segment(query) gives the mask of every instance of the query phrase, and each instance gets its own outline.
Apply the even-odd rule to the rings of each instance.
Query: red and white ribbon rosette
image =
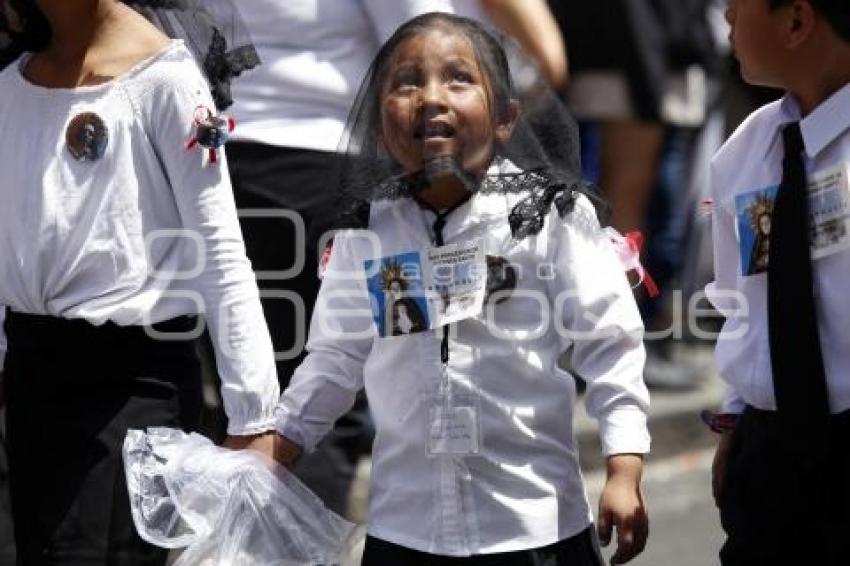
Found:
[[[655,298],[660,294],[658,287],[651,276],[640,262],[640,252],[644,242],[644,238],[642,233],[638,231],[632,231],[622,235],[615,229],[609,226],[604,229],[606,234],[611,242],[619,260],[627,272],[635,271],[639,278],[638,282],[633,288],[644,285],[650,297]]]
[[[208,162],[214,164],[218,162],[218,151],[228,140],[236,125],[235,121],[231,116],[217,115],[211,109],[204,106],[198,106],[195,110],[193,117],[193,126],[194,134],[186,143],[186,149],[191,150],[199,145],[207,151]]]
[[[333,239],[331,239],[325,246],[319,261],[318,270],[318,278],[321,279],[323,278],[327,270],[331,257],[333,249]]]

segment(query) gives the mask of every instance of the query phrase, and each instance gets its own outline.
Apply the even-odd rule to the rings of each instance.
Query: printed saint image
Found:
[[[367,260],[364,265],[367,275],[367,285],[370,296],[374,319],[381,337],[406,335],[425,331],[430,327],[427,304],[422,285],[422,268],[418,252],[413,252],[372,260]]]
[[[769,260],[769,245],[775,199],[778,187],[774,186],[764,189],[736,196],[735,202],[738,227],[740,256],[742,274],[747,276],[766,272]]]

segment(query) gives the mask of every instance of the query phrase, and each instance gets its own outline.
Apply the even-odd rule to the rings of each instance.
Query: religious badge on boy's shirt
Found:
[[[735,199],[735,205],[741,265],[741,274],[746,275],[752,275],[766,272],[769,258],[769,244],[773,210],[778,189],[778,185],[737,195]]]
[[[381,337],[398,336],[423,332],[476,316],[481,312],[484,299],[487,270],[481,241],[449,245],[366,260],[364,266],[374,321]]]
[[[850,248],[850,164],[842,163],[813,173],[808,184],[811,255],[814,261]],[[742,274],[748,276],[766,272],[769,260],[769,243],[773,211],[778,185],[735,195],[736,223]]]

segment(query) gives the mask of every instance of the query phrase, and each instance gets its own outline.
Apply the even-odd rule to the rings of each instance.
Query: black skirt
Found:
[[[197,426],[201,404],[201,380],[195,340],[186,337],[195,325],[195,318],[183,317],[154,326],[158,332],[183,333],[184,339],[164,341],[151,338],[143,327],[120,327],[110,322],[98,327],[84,321],[22,314],[9,311],[5,324],[8,345],[4,373],[7,404],[7,448],[9,457],[11,497],[18,565],[164,564],[167,552],[143,542],[136,533],[131,517],[121,451],[127,429],[154,426],[178,427],[189,431]]]

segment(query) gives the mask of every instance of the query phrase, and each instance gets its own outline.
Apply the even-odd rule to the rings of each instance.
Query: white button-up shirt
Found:
[[[645,359],[642,323],[623,270],[588,201],[580,198],[575,211],[561,218],[553,206],[540,233],[517,242],[512,239],[507,217],[520,195],[477,194],[450,215],[443,231],[446,244],[481,241],[487,254],[505,258],[520,274],[517,287],[506,301],[485,308],[481,314],[451,326],[447,369],[454,390],[478,396],[481,453],[457,457],[429,457],[427,445],[430,410],[441,379],[441,330],[392,338],[377,338],[362,266],[367,260],[431,247],[434,215],[409,199],[372,204],[369,239],[365,231],[345,231],[337,237],[315,310],[307,348],[309,353],[282,397],[277,430],[310,450],[354,401],[355,393],[365,385],[376,427],[369,501],[369,534],[414,549],[445,556],[512,551],[543,546],[579,533],[593,520],[582,484],[573,429],[575,386],[573,377],[556,365],[560,354],[571,347],[573,368],[588,381],[586,400],[587,411],[599,420],[604,454],[645,453],[650,448],[645,416],[649,397],[641,376]]]
[[[263,316],[254,276],[246,256],[225,161],[205,167],[202,147],[186,150],[193,133],[193,115],[198,105],[214,108],[206,83],[182,41],[174,41],[169,47],[118,78],[103,84],[70,89],[48,89],[29,83],[22,74],[20,61],[0,71],[0,130],[4,139],[0,159],[0,303],[18,312],[86,320],[94,324],[139,325],[164,321],[181,315],[206,313],[222,383],[222,391],[231,434],[256,433],[271,427],[279,392],[271,343]],[[86,111],[98,115],[109,132],[105,155],[93,161],[76,161],[66,148],[66,130],[71,119]]]
[[[716,361],[719,373],[731,388],[724,409],[730,412],[741,412],[745,403],[764,410],[776,410],[773,386],[767,319],[767,272],[743,276],[736,227],[735,196],[780,184],[782,174],[783,147],[781,129],[787,123],[799,120],[804,142],[807,178],[832,167],[850,164],[850,85],[846,85],[804,118],[795,99],[790,95],[757,111],[745,121],[715,156],[712,165],[713,219],[715,278],[706,291],[718,310],[727,317],[717,344]],[[850,250],[845,250],[813,261],[813,282],[820,338],[831,408],[834,413],[850,409],[850,275]]]

